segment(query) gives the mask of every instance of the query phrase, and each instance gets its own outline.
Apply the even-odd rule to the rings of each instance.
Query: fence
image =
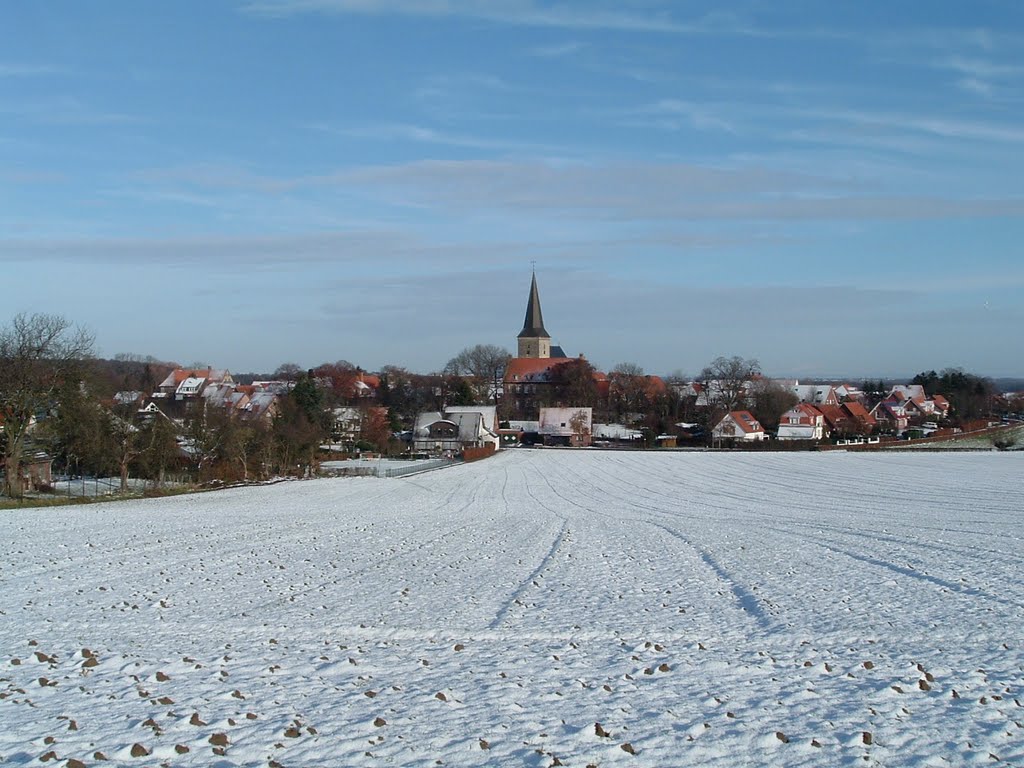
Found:
[[[456,459],[439,458],[439,459],[410,462],[389,462],[384,460],[353,466],[321,466],[320,474],[328,476],[343,477],[369,477],[394,478],[448,467],[461,462]],[[402,464],[399,466],[387,466],[390,464]]]

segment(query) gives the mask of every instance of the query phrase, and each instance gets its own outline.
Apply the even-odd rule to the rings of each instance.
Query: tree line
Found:
[[[148,357],[122,354],[107,362],[94,359],[92,334],[53,314],[21,314],[0,330],[0,456],[3,460],[5,496],[20,496],[24,462],[35,449],[46,450],[59,474],[119,477],[123,489],[131,476],[145,480],[153,487],[163,486],[169,475],[186,473],[194,480],[257,480],[284,474],[311,474],[318,460],[321,446],[337,438],[332,410],[340,406],[360,406],[364,415],[359,437],[349,448],[390,453],[406,448],[395,436],[411,428],[418,413],[443,410],[448,405],[497,405],[500,419],[536,418],[536,407],[556,405],[592,407],[595,422],[626,423],[640,429],[649,441],[657,434],[675,433],[680,422],[694,425],[694,433],[707,432],[728,411],[747,407],[768,430],[777,426],[781,415],[798,402],[793,392],[762,376],[759,361],[736,356],[716,358],[691,379],[678,371],[666,377],[650,377],[635,363],[620,363],[603,379],[584,357],[568,359],[550,369],[550,378],[531,401],[531,413],[518,413],[515,398],[501,392],[510,352],[493,344],[468,347],[451,358],[440,373],[418,374],[396,365],[385,365],[376,375],[374,399],[363,398],[356,385],[367,373],[345,359],[308,369],[286,362],[270,375],[242,374],[237,379],[269,378],[291,382],[291,388],[278,398],[276,411],[270,419],[246,419],[198,397],[182,417],[173,420],[159,411],[140,418],[136,401],[115,401],[118,390],[151,394],[175,364]],[[922,385],[928,395],[945,394],[959,420],[1024,409],[1024,402],[1002,399],[991,380],[956,369],[921,372],[911,382]],[[861,386],[872,406],[889,391],[884,381],[866,381]]]

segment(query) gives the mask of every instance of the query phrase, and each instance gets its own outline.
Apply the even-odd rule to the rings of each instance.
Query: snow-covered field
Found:
[[[121,503],[0,512],[0,764],[284,766],[410,765],[643,766],[704,765],[925,766],[1024,764],[1024,454],[802,454],[640,453],[517,450],[478,463],[402,479],[342,478]]]

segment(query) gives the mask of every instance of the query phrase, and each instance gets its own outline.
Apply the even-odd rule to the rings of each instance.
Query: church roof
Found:
[[[550,334],[546,331],[544,327],[541,308],[535,273],[532,279],[530,293],[523,328],[517,337],[522,338],[541,337],[550,339]]]

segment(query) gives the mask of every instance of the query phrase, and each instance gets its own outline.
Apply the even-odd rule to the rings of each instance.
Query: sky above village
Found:
[[[570,356],[583,353],[600,368],[633,361],[652,373],[696,373],[717,354],[755,357],[770,375],[906,375],[953,366],[992,376],[1024,376],[1024,4],[1011,0],[872,3],[763,0],[736,2],[473,0],[245,0],[217,2],[0,2],[0,325],[21,311],[58,313],[94,331],[99,354],[135,353],[188,364],[201,361],[240,372],[345,359],[369,369],[395,363],[422,372],[437,370],[462,348],[483,342],[514,350],[535,262],[547,329]]]

